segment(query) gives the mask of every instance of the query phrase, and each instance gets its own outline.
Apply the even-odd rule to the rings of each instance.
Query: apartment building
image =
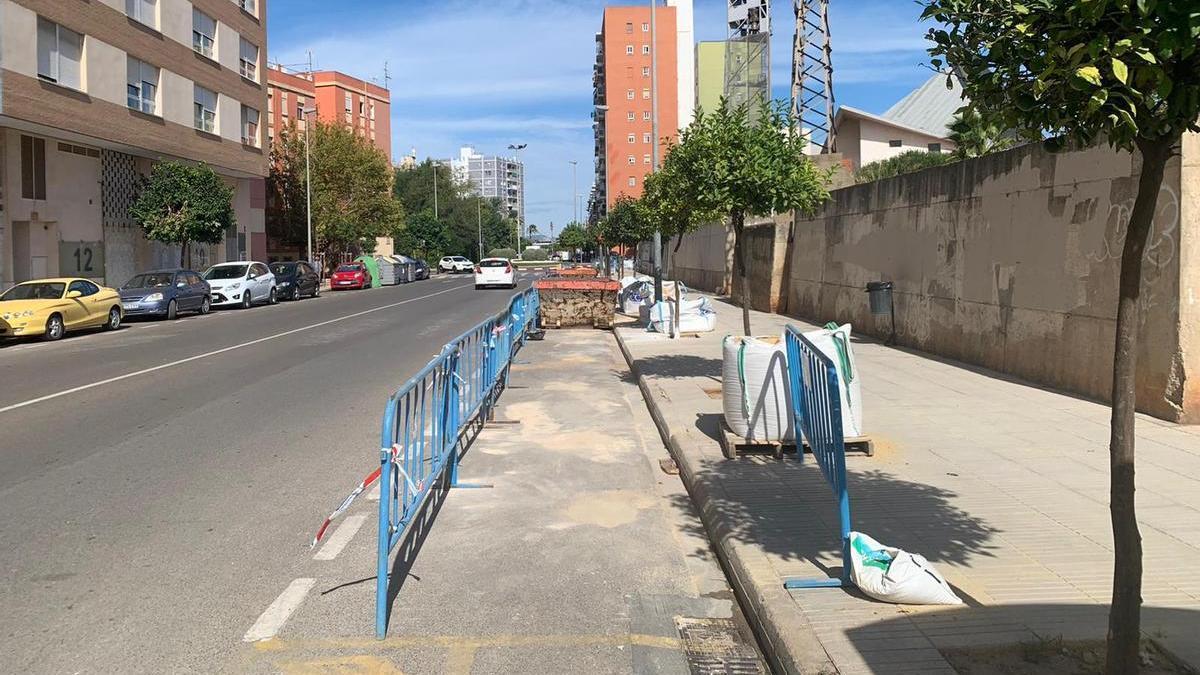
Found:
[[[691,0],[668,0],[667,6],[655,8],[655,41],[651,44],[650,7],[608,7],[604,9],[601,31],[596,34],[596,61],[593,70],[595,158],[596,178],[589,203],[589,218],[601,217],[621,195],[637,198],[641,194],[645,177],[651,171],[655,142],[660,162],[668,144],[693,117],[695,105],[695,59]],[[651,76],[653,50],[657,50],[658,138],[654,139]]]
[[[449,167],[456,180],[469,185],[471,194],[481,196],[487,199],[499,199],[507,210],[509,217],[525,223],[524,194],[524,166],[517,158],[497,156],[483,156],[472,146],[464,146],[460,148],[458,159],[438,160],[443,165]]]
[[[264,0],[0,0],[0,286],[43,276],[78,275],[116,286],[141,269],[179,264],[179,247],[147,241],[127,211],[136,198],[137,184],[160,161],[201,162],[213,167],[233,189],[237,222],[220,245],[192,247],[192,267],[266,255],[264,213],[267,164],[260,124],[267,97],[262,68],[266,47],[265,4]]]
[[[315,110],[315,117],[324,122],[344,124],[369,140],[391,160],[390,92],[382,86],[336,71],[290,72],[277,65],[272,65],[267,73],[268,95],[268,136],[273,140],[279,128],[294,121],[299,129],[303,129],[305,109]]]

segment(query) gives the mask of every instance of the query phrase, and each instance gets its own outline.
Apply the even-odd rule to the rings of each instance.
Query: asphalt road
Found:
[[[10,343],[0,348],[0,639],[4,672],[161,672],[230,670],[229,652],[247,629],[311,557],[306,543],[329,510],[377,463],[379,418],[386,396],[458,334],[506,305],[510,291],[474,291],[470,277],[448,277],[402,286],[321,296],[317,299],[166,322],[132,324],[115,333],[86,333],[55,343]]]

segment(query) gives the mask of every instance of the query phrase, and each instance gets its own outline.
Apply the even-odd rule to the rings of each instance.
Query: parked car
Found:
[[[179,312],[190,311],[207,314],[211,307],[210,286],[195,271],[180,269],[164,269],[137,274],[118,289],[125,316],[153,315],[171,320],[176,318]]]
[[[474,281],[476,289],[492,286],[499,286],[509,288],[516,288],[516,278],[514,269],[510,260],[503,258],[484,258],[474,269]]]
[[[101,326],[109,331],[119,329],[123,314],[120,296],[116,290],[98,285],[88,279],[76,278],[52,278],[20,283],[0,294],[0,336],[9,337],[42,336],[47,341],[59,340],[67,331]]]
[[[270,269],[275,278],[278,293],[281,298],[292,300],[299,300],[304,296],[319,297],[321,289],[321,281],[320,276],[312,265],[304,261],[278,262],[270,264]]]
[[[371,287],[372,279],[369,271],[364,264],[355,262],[342,264],[337,267],[331,276],[331,290],[360,289]]]
[[[424,260],[414,259],[415,270],[414,271],[414,280],[426,280],[430,278],[430,269]]]
[[[450,273],[468,273],[472,271],[474,263],[468,259],[462,256],[444,256],[439,262],[438,266],[439,272]]]
[[[275,278],[266,264],[259,262],[243,262],[220,263],[211,267],[202,275],[210,286],[212,307],[237,306],[244,309],[255,303],[264,303],[275,304],[277,300],[277,288]]]

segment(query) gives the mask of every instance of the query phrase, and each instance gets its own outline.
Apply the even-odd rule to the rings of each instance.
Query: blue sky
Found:
[[[586,194],[592,181],[591,80],[595,36],[605,4],[636,4],[590,0],[364,0],[352,6],[320,0],[273,0],[268,5],[268,59],[293,66],[304,62],[310,49],[317,69],[335,69],[382,83],[385,60],[391,73],[393,153],[395,158],[416,148],[419,157],[451,157],[462,144],[473,144],[484,154],[506,154],[509,143],[525,142],[527,218],[545,232],[551,220],[557,229],[573,218],[571,159],[579,162],[578,192]],[[837,102],[880,113],[931,74],[924,66],[924,30],[918,22],[919,6],[911,0],[855,0],[830,3]],[[776,97],[786,98],[791,57],[791,1],[774,0],[773,81]],[[695,39],[712,40],[725,38],[725,1],[696,0]]]

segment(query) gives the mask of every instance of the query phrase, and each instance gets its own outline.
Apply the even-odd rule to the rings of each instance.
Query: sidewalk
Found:
[[[276,639],[253,643],[244,672],[513,673],[622,673],[688,675],[690,665],[714,662],[744,669],[727,672],[765,672],[753,640],[679,478],[663,473],[658,462],[667,457],[624,361],[609,335],[600,331],[547,331],[544,341],[531,341],[519,352],[494,418],[469,445],[460,468],[460,480],[490,487],[439,492],[416,524],[415,536],[393,556],[392,578],[402,580],[393,598],[387,639],[373,639],[375,526],[365,526]],[[374,518],[375,501],[350,513]]]
[[[814,462],[756,456],[725,461],[715,436],[722,409],[720,398],[721,339],[741,332],[740,308],[715,300],[719,321],[715,333],[672,341],[637,327],[617,328],[617,339],[633,368],[659,429],[681,466],[686,483],[770,659],[784,672],[952,672],[943,650],[1053,638],[1104,639],[1111,586],[1111,534],[1108,509],[1108,407],[1024,384],[996,373],[858,339],[854,348],[862,376],[866,429],[875,440],[876,456],[847,456],[853,527],[883,542],[925,555],[958,590],[966,605],[960,608],[905,607],[876,602],[845,589],[784,590],[783,577],[837,575],[841,565],[833,499]],[[1145,552],[1143,631],[1180,659],[1200,667],[1200,579],[1194,562],[1200,558],[1200,427],[1183,427],[1138,415],[1138,509]],[[787,323],[817,328],[784,316],[752,312],[755,335],[778,335]]]

